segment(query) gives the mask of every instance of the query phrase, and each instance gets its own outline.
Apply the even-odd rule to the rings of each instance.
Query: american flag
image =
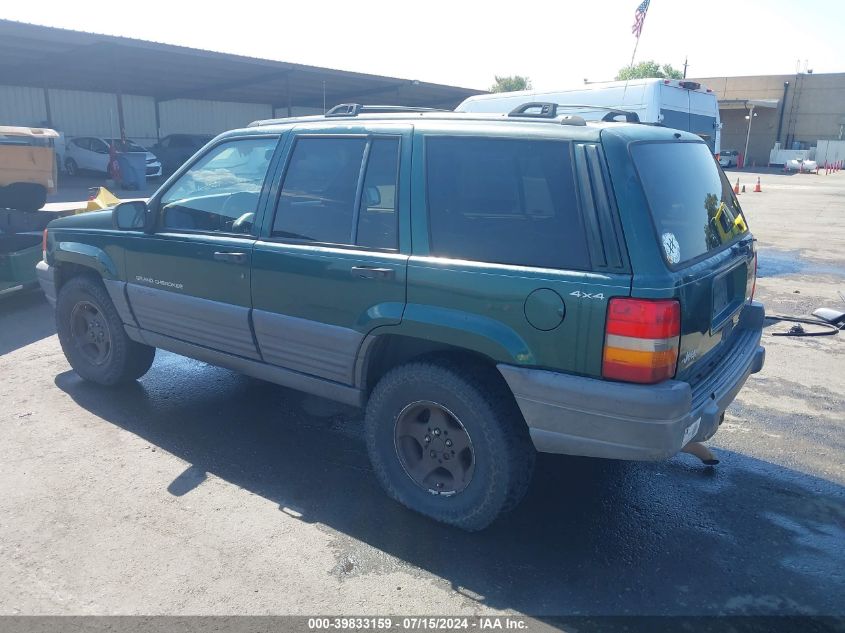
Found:
[[[641,34],[644,22],[649,5],[650,0],[643,0],[635,12],[635,21],[632,28],[632,34],[639,38]]]

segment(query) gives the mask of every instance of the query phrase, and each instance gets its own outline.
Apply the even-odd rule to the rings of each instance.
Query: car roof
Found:
[[[578,140],[588,142],[599,142],[602,133],[609,131],[629,141],[678,139],[704,141],[697,135],[649,124],[614,122],[585,122],[579,117],[568,117],[564,114],[555,118],[525,117],[513,117],[506,114],[460,113],[448,111],[415,112],[360,114],[353,116],[328,116],[320,115],[256,121],[248,127],[226,131],[216,138],[221,138],[284,133],[291,129],[321,131],[331,133],[349,133],[360,132],[369,128],[412,125],[415,129],[434,134],[468,134],[490,136],[510,136]]]

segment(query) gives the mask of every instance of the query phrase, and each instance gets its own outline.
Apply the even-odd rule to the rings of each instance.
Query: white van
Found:
[[[717,97],[711,90],[694,81],[665,79],[637,79],[635,80],[587,84],[578,88],[549,91],[537,91],[533,90],[487,94],[469,97],[455,109],[460,112],[506,113],[527,102],[540,102],[582,106],[564,110],[565,114],[576,114],[588,120],[599,120],[607,114],[607,108],[616,108],[636,113],[642,122],[660,124],[664,126],[695,133],[705,140],[715,155],[720,151],[720,121]],[[606,109],[591,109],[587,106],[599,106]]]

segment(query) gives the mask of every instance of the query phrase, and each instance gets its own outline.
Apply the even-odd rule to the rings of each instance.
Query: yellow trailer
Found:
[[[24,127],[0,126],[0,207],[30,211],[39,209],[45,204],[47,194],[55,192],[57,184],[57,169],[54,146],[58,133],[52,129]]]

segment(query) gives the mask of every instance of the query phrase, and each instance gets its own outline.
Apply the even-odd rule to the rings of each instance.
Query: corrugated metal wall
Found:
[[[299,116],[318,115],[324,114],[323,108],[317,108],[301,106],[293,106],[291,109],[291,116],[295,117]],[[288,109],[285,105],[285,107],[276,108],[274,116],[276,118],[284,118],[288,116]]]
[[[51,114],[54,129],[63,132],[67,137],[80,136],[97,136],[112,137],[119,136],[119,127],[116,95],[112,94],[67,90],[49,89],[49,94]]]
[[[159,137],[174,133],[215,134],[231,129],[245,126],[255,120],[272,118],[274,114],[271,105],[182,99],[164,101],[159,104],[160,130],[156,130],[155,99],[148,96],[122,95],[126,136],[146,145],[153,145]],[[112,137],[119,135],[119,121],[116,94],[68,90],[48,89],[52,126],[69,138],[77,136],[95,136]],[[0,124],[36,126],[46,124],[47,110],[43,89],[12,86],[0,86]],[[322,113],[319,109],[294,107],[294,115]],[[286,116],[286,108],[279,110],[277,116]]]
[[[151,97],[132,95],[122,95],[125,128],[127,137],[143,145],[152,145],[157,141],[155,111],[155,100]]]
[[[47,117],[46,107],[42,88],[36,88],[0,85],[0,125],[27,126],[36,127],[45,124]]]
[[[216,134],[230,129],[243,127],[255,120],[272,118],[273,114],[271,105],[180,99],[159,103],[159,109],[161,128],[160,133],[162,137],[172,133]]]

